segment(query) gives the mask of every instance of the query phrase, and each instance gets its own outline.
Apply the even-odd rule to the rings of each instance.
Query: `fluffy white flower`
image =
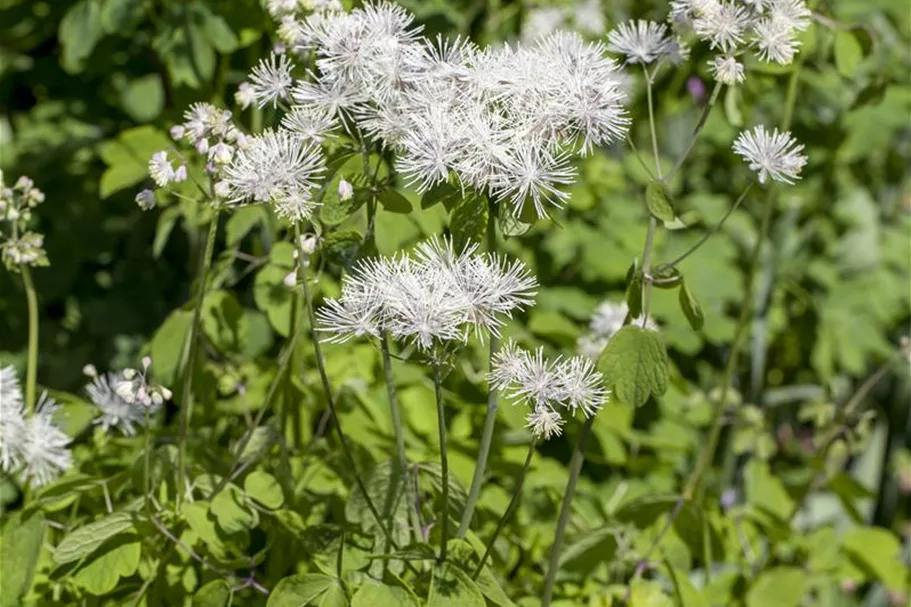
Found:
[[[325,170],[322,150],[311,141],[306,140],[286,130],[275,131],[270,129],[261,134],[250,138],[246,145],[239,148],[232,161],[224,169],[223,180],[229,190],[227,200],[228,204],[238,204],[271,202],[279,216],[298,221],[309,217],[317,206],[311,195],[311,191],[316,185],[316,180]]]
[[[145,211],[150,210],[156,206],[156,200],[154,192],[149,189],[145,189],[136,194],[135,201],[140,208]]]
[[[713,50],[717,48],[727,53],[732,51],[739,45],[743,43],[745,32],[752,22],[752,18],[748,9],[730,0],[711,4],[707,3],[697,14],[693,22],[693,27],[697,35],[701,38],[708,41]]]
[[[560,362],[557,368],[559,391],[559,400],[564,402],[565,406],[574,412],[580,408],[586,417],[590,417],[607,402],[610,392],[604,388],[602,374],[596,370],[591,359],[578,356]]]
[[[281,127],[305,139],[318,143],[323,142],[330,133],[338,127],[338,122],[334,115],[322,107],[311,105],[298,105],[293,107],[291,111],[282,118]]]
[[[286,54],[279,54],[272,52],[267,59],[263,59],[251,72],[249,77],[252,94],[257,104],[261,108],[268,104],[277,105],[278,101],[288,98],[293,83],[291,62]]]
[[[796,38],[794,29],[788,20],[778,18],[774,17],[759,19],[754,28],[754,44],[759,58],[764,61],[773,61],[781,65],[786,65],[791,63],[799,47],[799,42]]]
[[[569,195],[563,188],[573,183],[576,173],[575,168],[570,164],[568,154],[564,152],[553,153],[531,141],[515,142],[515,148],[501,160],[501,169],[491,185],[491,190],[498,196],[508,199],[518,216],[526,202],[531,202],[539,217],[548,217],[547,206],[561,207]]]
[[[527,427],[531,428],[532,432],[537,438],[547,440],[554,436],[560,436],[565,421],[559,412],[544,405],[536,405],[533,410],[526,417]]]
[[[5,472],[10,472],[19,467],[22,460],[22,451],[25,438],[25,422],[23,406],[23,396],[15,369],[11,366],[0,368],[0,468]]]
[[[637,63],[646,64],[651,63],[666,54],[672,39],[667,37],[667,26],[652,21],[642,20],[623,22],[608,35],[608,49],[616,53],[624,55],[627,63]]]
[[[732,56],[716,56],[713,60],[709,62],[710,67],[709,69],[717,81],[727,85],[735,85],[744,81],[744,66]]]
[[[129,403],[121,394],[123,390],[117,391],[118,384],[126,382],[128,386],[131,382],[115,374],[109,373],[104,375],[94,377],[93,381],[86,386],[85,390],[91,400],[100,411],[100,415],[94,420],[95,424],[100,424],[106,433],[110,428],[117,427],[125,436],[134,436],[136,431],[135,425],[144,426],[145,414],[145,409],[134,399]]]
[[[788,131],[780,133],[777,128],[770,134],[762,124],[750,130],[741,132],[733,145],[733,151],[747,161],[750,169],[758,173],[759,183],[765,183],[768,178],[790,184],[799,178],[800,171],[807,161],[807,157],[800,153],[805,148],[795,140]]]
[[[248,82],[242,82],[235,93],[234,96],[235,103],[242,109],[246,109],[256,102],[256,97],[252,85]]]
[[[36,409],[26,421],[22,453],[22,466],[20,474],[24,481],[33,486],[39,486],[49,483],[72,466],[72,456],[68,447],[72,439],[60,429],[53,418],[58,408],[54,400],[44,392],[39,399]]]
[[[9,238],[0,247],[2,251],[2,258],[7,264],[11,264],[15,266],[38,266],[47,265],[47,258],[46,253],[43,247],[43,235],[33,232],[27,232],[20,235],[17,239]]]
[[[169,160],[167,151],[159,151],[152,156],[149,162],[148,168],[150,176],[159,187],[165,187],[175,180],[176,174],[170,160]]]

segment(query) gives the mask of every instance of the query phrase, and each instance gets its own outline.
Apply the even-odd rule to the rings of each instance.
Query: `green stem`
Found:
[[[709,437],[700,453],[696,467],[685,488],[684,495],[685,499],[691,499],[699,489],[702,478],[713,459],[720,437],[725,406],[739,358],[741,346],[749,323],[752,308],[750,301],[753,285],[763,243],[766,237],[774,208],[771,200],[767,200],[764,206],[761,224],[751,254],[745,281],[745,298],[736,327],[727,364],[722,375],[720,395],[714,409]]]
[[[487,462],[492,442],[498,407],[498,391],[491,387],[488,392],[487,407],[474,473],[460,522],[456,537],[463,537],[469,529],[485,475]],[[488,205],[487,236],[487,252],[493,255],[496,251],[496,204],[489,199]],[[491,332],[489,336],[490,341],[489,356],[489,368],[492,368],[493,360],[499,348],[499,338]]]
[[[25,402],[25,409],[27,413],[34,409],[36,402],[37,370],[38,358],[39,312],[36,291],[31,276],[29,268],[24,265],[20,268],[26,294],[28,313],[28,335],[26,381]]]
[[[407,460],[404,437],[404,432],[396,386],[394,380],[389,344],[388,333],[384,331],[381,337],[381,346],[383,367],[391,417],[394,431],[396,446],[397,463],[399,468],[403,473],[403,482],[407,473]]]
[[[675,267],[699,249],[713,236],[718,233],[732,213],[740,206],[753,185],[752,181],[744,190],[734,203],[728,210],[715,227],[707,232],[701,239],[686,251],[673,260],[669,262],[662,264],[657,268],[660,270],[667,270]]]
[[[206,239],[204,252],[200,262],[197,291],[192,320],[189,331],[187,355],[184,372],[181,401],[178,464],[178,483],[176,497],[176,503],[179,508],[186,481],[186,454],[188,429],[192,418],[193,402],[192,388],[199,347],[201,313],[207,286],[208,273],[211,267],[218,224],[218,212],[211,219]]]
[[[341,429],[340,420],[326,370],[317,331],[317,324],[312,301],[312,295],[310,289],[305,266],[304,267],[303,289],[306,309],[310,327],[311,339],[322,386],[327,402],[335,431],[345,457],[348,461],[358,489],[363,496],[370,512],[386,539],[394,548],[398,548],[397,544],[384,523],[372,499],[360,474],[347,437]]]
[[[571,505],[575,492],[576,485],[585,456],[584,454],[586,445],[595,417],[595,415],[587,419],[582,429],[570,464],[569,479],[564,495],[553,545],[550,554],[548,568],[545,581],[544,594],[541,607],[550,607],[552,599],[555,579],[559,564],[559,558],[571,509]]]
[[[441,473],[442,477],[441,516],[441,546],[438,562],[444,563],[447,555],[447,546],[449,534],[449,490],[448,457],[446,435],[445,416],[439,363],[433,363],[433,378],[436,404],[437,408],[440,449]]]
[[[150,418],[149,407],[144,407],[145,427],[145,442],[144,465],[144,483],[145,493],[144,498],[146,510],[150,512],[150,494],[151,490],[150,467],[151,443],[151,437]]]
[[[643,291],[642,304],[642,326],[645,327],[648,319],[652,286],[652,282],[650,274],[654,238],[657,228],[657,218],[650,214],[642,258]],[[661,162],[658,147],[652,90],[652,78],[645,66],[643,64],[643,72],[646,77],[649,124],[652,146],[658,181],[663,179]]]
[[[288,421],[292,419],[294,424],[292,436],[293,438],[292,447],[297,447],[301,443],[299,411],[298,407],[292,410],[293,386],[292,382],[295,365],[294,348],[290,353],[285,379],[283,406],[283,412],[281,416],[281,423],[282,437],[286,438]],[[296,335],[299,331],[302,316],[300,312],[300,292],[295,288],[291,295],[290,326],[291,334]],[[299,222],[293,225],[294,249],[298,251],[298,256],[305,254],[300,249],[301,230]],[[298,283],[304,280],[303,258],[298,257],[296,268],[296,279]]]
[[[536,443],[536,438],[533,438],[530,444],[522,470],[519,475],[515,489],[505,512],[498,522],[497,527],[485,546],[485,550],[475,570],[472,575],[472,580],[476,579],[482,570],[491,551],[496,541],[512,514],[518,502],[530,464],[534,455]]]
[[[666,180],[669,182],[681,167],[694,147],[700,133],[706,123],[711,111],[715,105],[720,92],[723,86],[722,83],[716,81],[708,103],[703,109],[691,136],[683,153],[677,160],[667,175]]]
[[[647,98],[649,121],[652,149],[655,163],[657,178],[661,181],[663,172],[658,148],[655,119],[654,118],[654,109],[652,89],[652,78],[644,64],[643,66],[643,72],[645,76],[647,87]]]

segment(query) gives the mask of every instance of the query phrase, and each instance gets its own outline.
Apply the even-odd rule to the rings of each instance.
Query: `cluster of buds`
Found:
[[[170,135],[176,142],[186,144],[194,148],[196,152],[205,158],[205,172],[214,178],[220,176],[221,170],[233,160],[237,146],[243,146],[247,138],[233,123],[231,111],[220,109],[208,103],[195,103],[184,114],[184,122],[170,128]],[[178,183],[186,180],[188,176],[187,167],[183,161],[175,168],[171,161],[169,151],[163,150],[153,155],[149,162],[149,175],[159,188],[164,188],[173,183]],[[155,207],[155,194],[151,189],[144,189],[136,195],[136,202],[144,211]],[[215,187],[215,195],[222,198],[225,194],[224,187],[217,183]]]
[[[114,387],[115,393],[128,404],[138,403],[148,407],[159,406],[172,397],[172,392],[167,388],[149,381],[148,372],[152,362],[150,357],[146,356],[142,360],[142,370],[127,368],[121,372],[122,377]]]
[[[0,256],[7,268],[14,271],[21,266],[48,266],[47,256],[43,246],[43,235],[27,230],[32,216],[32,210],[45,200],[44,194],[36,187],[31,179],[25,176],[20,177],[12,187],[6,187],[1,170],[0,173]]]
[[[298,283],[298,274],[297,267],[299,263],[304,268],[308,267],[312,256],[316,251],[318,247],[318,238],[315,234],[309,233],[300,236],[298,243],[292,254],[295,264],[295,269],[288,273],[284,279],[284,284],[289,288],[295,287]]]

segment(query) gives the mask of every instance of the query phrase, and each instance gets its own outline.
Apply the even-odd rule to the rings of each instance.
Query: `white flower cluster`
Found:
[[[569,411],[570,416],[580,409],[586,417],[592,417],[608,400],[611,392],[604,387],[602,374],[596,370],[591,360],[578,355],[567,359],[559,358],[549,361],[544,358],[543,349],[539,348],[532,353],[522,349],[512,342],[507,342],[494,357],[489,380],[493,388],[504,390],[507,396],[529,404],[532,410],[526,417],[527,423],[536,437],[547,439],[560,434],[565,423],[561,410]]]
[[[425,352],[448,342],[465,342],[472,327],[481,336],[484,329],[498,336],[505,317],[532,303],[537,283],[520,261],[509,262],[495,255],[478,253],[476,245],[467,246],[458,254],[449,239],[432,239],[419,245],[414,257],[403,254],[394,257],[373,259],[361,262],[344,279],[340,298],[327,301],[319,311],[320,330],[329,334],[329,341],[340,343],[354,337],[379,337],[384,331],[397,339],[410,342]]]
[[[59,427],[53,418],[58,408],[54,400],[45,393],[41,395],[35,409],[30,415],[26,415],[19,380],[12,366],[0,368],[0,468],[5,472],[16,475],[25,483],[35,487],[49,483],[72,466],[72,457],[68,447],[71,440]]]
[[[315,57],[315,71],[306,79],[295,80],[290,60],[274,55],[257,67],[243,89],[243,102],[289,106],[280,130],[271,135],[278,150],[293,134],[302,150],[297,156],[263,154],[247,164],[228,182],[249,184],[267,161],[279,164],[274,173],[291,173],[290,183],[275,184],[261,175],[257,188],[236,187],[237,195],[255,198],[270,189],[294,198],[309,185],[317,171],[317,151],[302,144],[302,139],[315,142],[339,120],[349,132],[374,140],[397,153],[396,167],[406,180],[422,191],[455,178],[463,188],[473,188],[509,202],[517,216],[528,203],[543,217],[550,206],[559,206],[568,198],[564,188],[575,180],[571,157],[624,136],[627,126],[620,72],[602,44],[588,44],[575,34],[555,33],[530,44],[480,49],[468,40],[424,40],[409,13],[390,3],[371,3],[350,12],[324,10],[300,19],[295,11],[283,12],[279,31],[290,51],[305,60]]]
[[[798,179],[802,168],[807,163],[807,157],[800,152],[805,148],[795,140],[788,131],[779,132],[777,128],[770,133],[760,124],[752,129],[741,132],[733,145],[733,151],[747,161],[750,169],[757,172],[759,182],[764,183],[770,178],[775,181],[791,184]]]
[[[184,122],[170,128],[170,136],[177,142],[190,145],[206,159],[205,169],[208,174],[216,177],[220,175],[226,165],[232,161],[238,147],[243,145],[249,139],[233,124],[231,111],[220,109],[208,103],[195,103],[184,113]],[[159,188],[164,188],[173,183],[179,183],[187,179],[187,165],[182,161],[175,169],[168,150],[163,150],[154,154],[149,162],[149,175]],[[136,202],[144,211],[155,207],[155,196],[152,190],[146,189],[137,194]],[[220,193],[217,188],[215,194],[222,197],[225,193],[224,188]]]
[[[645,20],[639,20],[622,23],[608,35],[608,50],[625,56],[626,63],[633,64],[649,64],[665,58],[675,65],[688,58],[689,50],[681,41],[670,35],[667,25]]]
[[[47,255],[43,247],[43,234],[28,231],[28,225],[32,217],[32,210],[44,201],[45,197],[29,177],[21,176],[12,187],[7,187],[3,179],[3,172],[0,170],[0,257],[10,271],[22,266],[43,266],[48,265]]]
[[[600,0],[580,0],[570,5],[554,6],[543,6],[531,8],[527,12],[521,28],[521,38],[523,42],[529,43],[560,30],[571,30],[594,36],[602,35],[607,27]]]
[[[730,85],[738,84],[744,80],[743,64],[736,57],[750,50],[762,61],[786,65],[791,63],[799,48],[798,35],[809,27],[811,13],[804,0],[672,0],[669,20],[681,35],[691,33],[720,53],[710,62],[710,70],[718,82]]]
[[[625,301],[618,302],[607,300],[598,305],[591,317],[589,323],[589,333],[577,339],[577,350],[580,354],[593,360],[597,360],[610,340],[624,325],[625,320],[629,313],[629,308]],[[649,317],[646,321],[645,329],[657,331],[660,327]]]
[[[127,436],[134,436],[136,432],[135,425],[144,426],[146,413],[155,410],[173,395],[171,391],[161,386],[150,383],[147,378],[147,372],[152,360],[147,356],[142,360],[143,367],[142,371],[129,368],[119,373],[109,373],[99,375],[93,365],[87,365],[83,371],[93,380],[84,389],[101,414],[94,420],[106,432],[114,426]]]

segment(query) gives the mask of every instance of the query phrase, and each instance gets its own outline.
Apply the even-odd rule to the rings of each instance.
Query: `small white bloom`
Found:
[[[242,82],[235,93],[234,96],[235,103],[242,109],[246,109],[256,102],[256,95],[252,86],[249,82]]]
[[[0,247],[4,261],[13,265],[22,266],[38,266],[47,265],[47,258],[45,250],[43,248],[43,235],[32,232],[27,232],[16,239],[10,238]]]
[[[762,124],[750,130],[742,131],[733,145],[733,151],[747,161],[751,170],[758,172],[759,183],[765,183],[769,177],[776,181],[791,184],[799,178],[800,171],[807,161],[807,157],[800,153],[805,148],[795,140],[788,131],[779,133],[777,128],[771,133],[767,132]]]
[[[789,21],[773,17],[760,19],[754,27],[755,38],[754,43],[759,58],[764,61],[773,61],[781,65],[787,65],[791,63],[799,48],[799,42],[795,35],[795,30]]]
[[[283,283],[288,289],[295,287],[297,283],[297,271],[292,271],[287,273],[283,279]]]
[[[72,439],[58,427],[53,418],[57,410],[57,404],[44,392],[39,399],[36,409],[25,422],[25,438],[22,451],[23,460],[20,474],[24,481],[35,487],[49,483],[72,466],[72,456],[68,447]]]
[[[135,201],[140,208],[145,211],[153,209],[156,205],[156,200],[154,192],[149,189],[145,189],[136,194]]]
[[[561,435],[563,426],[565,421],[559,412],[544,405],[536,405],[533,411],[526,416],[527,427],[530,427],[534,436],[540,439],[548,440],[552,437]]]
[[[170,128],[169,132],[172,138],[176,141],[181,140],[184,136],[186,132],[186,128],[182,125],[175,125]]]
[[[90,399],[99,410],[100,414],[93,422],[99,424],[106,433],[110,428],[115,427],[127,436],[134,436],[136,432],[136,425],[144,426],[145,410],[133,400],[127,401],[118,389],[120,384],[127,384],[130,388],[130,394],[132,394],[132,382],[109,372],[108,374],[94,377],[92,383],[88,384],[85,389]]]
[[[25,437],[25,423],[22,392],[15,369],[11,366],[0,367],[0,468],[5,472],[11,472],[22,464],[23,448]]]
[[[347,201],[351,199],[354,195],[354,191],[353,186],[343,178],[339,180],[338,189],[338,194],[339,200],[343,201]]]
[[[751,23],[752,18],[748,9],[729,0],[712,3],[706,3],[705,7],[698,11],[693,23],[694,30],[700,38],[709,42],[711,49],[720,49],[726,53],[730,53],[743,43],[744,33]]]
[[[85,364],[82,370],[83,374],[90,378],[94,378],[98,376],[98,372],[95,366],[91,364]]]
[[[298,105],[282,118],[281,127],[305,139],[319,143],[325,140],[338,125],[336,117],[324,108],[316,105]]]
[[[275,107],[279,100],[288,98],[293,82],[291,62],[286,54],[277,54],[273,52],[267,59],[262,60],[252,71],[250,75],[250,82],[254,99],[260,108],[270,103]]]
[[[154,182],[160,187],[165,187],[171,183],[175,177],[175,172],[168,157],[168,151],[159,151],[152,156],[149,162],[149,173]]]
[[[173,181],[178,183],[187,180],[187,169],[185,165],[181,164],[174,172]]]
[[[709,62],[711,72],[717,81],[727,85],[735,85],[744,81],[744,66],[732,56],[716,56],[713,60]]]
[[[624,22],[608,35],[608,49],[616,53],[624,55],[627,63],[637,63],[648,64],[665,55],[672,40],[666,36],[668,26],[651,21],[640,20]]]
[[[560,399],[568,408],[574,412],[578,409],[582,410],[586,417],[590,417],[607,402],[610,392],[604,388],[602,374],[596,370],[591,359],[579,356],[575,356],[560,363],[557,372],[560,388]]]

